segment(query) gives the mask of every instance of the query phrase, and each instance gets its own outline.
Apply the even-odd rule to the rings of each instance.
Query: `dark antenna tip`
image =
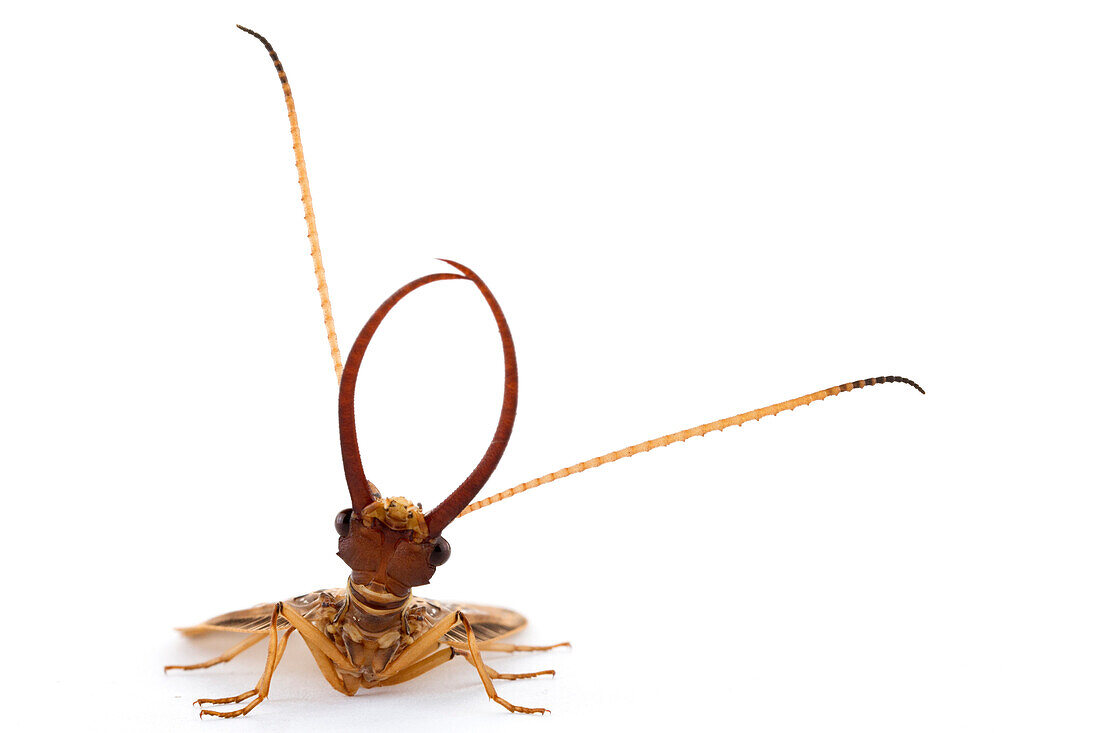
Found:
[[[867,386],[879,383],[884,383],[897,382],[906,384],[915,388],[920,394],[925,395],[925,390],[919,384],[912,380],[901,376],[888,376],[884,377],[879,377],[863,380],[864,384],[858,386]]]
[[[253,30],[240,24],[236,24],[237,28],[261,41],[267,47],[269,44],[266,38],[260,34]]]

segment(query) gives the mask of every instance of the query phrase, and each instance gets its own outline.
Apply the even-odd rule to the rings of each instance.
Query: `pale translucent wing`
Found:
[[[503,637],[518,631],[526,625],[526,619],[520,614],[504,608],[465,603],[436,601],[413,596],[410,605],[410,615],[424,619],[420,629],[425,630],[452,611],[461,610],[469,619],[479,642]],[[273,602],[220,615],[197,625],[179,629],[185,635],[194,635],[217,631],[244,633],[264,633],[269,629],[271,615],[275,607]],[[283,602],[308,619],[312,619],[321,609],[325,603],[333,604],[343,600],[345,589],[318,590]],[[466,643],[465,629],[460,625],[447,632],[442,642]],[[276,624],[280,630],[290,625],[281,617]]]
[[[263,633],[269,629],[271,615],[275,607],[275,603],[267,603],[220,615],[197,625],[178,629],[186,635],[195,635],[215,631],[225,631],[243,633]],[[319,611],[326,600],[330,602],[343,595],[345,589],[329,589],[307,594],[282,602],[308,619]],[[276,626],[281,629],[290,625],[285,619],[280,618]]]
[[[453,602],[431,602],[443,608],[445,612],[452,610],[461,610],[471,622],[477,640],[482,642],[500,638],[514,633],[526,626],[527,621],[521,614],[505,608]],[[453,642],[465,644],[467,640],[465,629],[459,625],[450,630],[442,639],[442,643]]]

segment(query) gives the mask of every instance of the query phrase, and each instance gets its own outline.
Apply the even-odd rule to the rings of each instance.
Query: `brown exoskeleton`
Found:
[[[222,615],[182,631],[192,634],[221,630],[246,634],[246,639],[223,654],[203,663],[165,669],[197,669],[225,662],[266,638],[268,642],[266,665],[255,688],[233,697],[197,700],[201,704],[247,703],[233,711],[202,710],[200,714],[231,718],[249,713],[267,696],[271,679],[292,633],[299,633],[328,683],[339,692],[353,696],[359,689],[402,684],[460,655],[475,668],[490,698],[512,712],[545,713],[546,709],[515,706],[497,695],[492,680],[525,678],[554,673],[550,669],[526,674],[500,674],[485,664],[481,651],[509,652],[545,650],[558,646],[522,646],[499,641],[525,625],[522,615],[500,608],[434,601],[413,596],[412,588],[426,584],[451,553],[442,532],[456,518],[542,484],[642,452],[765,417],[847,391],[888,382],[900,382],[924,390],[908,378],[888,376],[850,382],[773,405],[650,440],[576,464],[475,502],[475,497],[493,473],[507,445],[515,419],[518,394],[518,373],[513,339],[499,303],[479,276],[463,265],[446,260],[458,273],[435,273],[410,282],[384,301],[360,332],[349,353],[346,366],[341,364],[326,286],[293,99],[282,66],[273,48],[261,35],[241,27],[264,44],[276,66],[286,99],[308,230],[339,391],[338,410],[342,458],[352,506],[336,515],[340,556],[352,570],[345,588],[319,591],[288,600]],[[354,404],[356,380],[368,345],[382,320],[405,296],[426,285],[443,280],[466,280],[477,287],[491,310],[500,333],[504,358],[504,397],[496,431],[484,455],[466,480],[429,513],[402,497],[385,498],[365,476],[356,435]]]

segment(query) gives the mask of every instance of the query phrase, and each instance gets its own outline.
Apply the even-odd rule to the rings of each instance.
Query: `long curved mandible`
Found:
[[[451,273],[437,273],[412,281],[397,291],[381,304],[361,330],[347,356],[340,383],[338,404],[340,443],[345,475],[354,510],[358,512],[375,500],[382,498],[374,487],[366,479],[358,444],[355,422],[354,399],[357,376],[368,345],[379,325],[391,309],[407,295],[425,285],[441,280],[464,279],[463,275]]]
[[[442,260],[460,271],[463,275],[477,286],[492,311],[499,330],[504,356],[504,392],[501,412],[495,433],[485,454],[466,480],[426,516],[429,536],[438,536],[442,531],[475,497],[488,480],[498,464],[508,443],[515,420],[518,400],[518,370],[513,339],[501,308],[492,293],[478,275],[468,268],[453,261]]]

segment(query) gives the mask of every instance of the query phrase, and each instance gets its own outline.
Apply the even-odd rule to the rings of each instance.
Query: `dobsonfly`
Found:
[[[911,379],[893,376],[857,380],[741,414],[652,439],[561,469],[475,502],[475,498],[493,473],[508,443],[517,410],[518,374],[513,339],[500,306],[484,281],[469,267],[444,259],[456,271],[431,274],[408,283],[383,302],[361,330],[342,365],[334,327],[293,98],[282,64],[270,43],[257,32],[237,26],[263,43],[276,67],[287,107],[307,229],[330,349],[339,387],[338,416],[342,460],[352,505],[335,516],[340,556],[352,570],[345,586],[222,615],[183,630],[186,635],[227,630],[245,635],[245,639],[221,655],[200,664],[167,666],[164,670],[205,668],[231,660],[242,651],[267,639],[267,658],[256,687],[233,697],[200,699],[196,703],[213,705],[247,703],[230,711],[203,709],[199,714],[229,718],[247,714],[268,696],[271,680],[293,632],[299,633],[326,681],[337,691],[352,696],[360,689],[396,685],[419,676],[459,656],[473,665],[490,699],[514,713],[546,713],[546,709],[515,706],[497,694],[492,681],[554,674],[552,669],[523,674],[500,674],[483,661],[482,652],[543,651],[568,644],[525,646],[500,641],[525,626],[524,616],[502,608],[430,600],[412,595],[412,589],[428,583],[437,568],[446,562],[452,550],[441,533],[455,519],[530,489],[596,467],[706,433],[740,425],[855,389],[896,381],[925,392]],[[381,321],[403,298],[425,285],[446,280],[466,280],[479,289],[499,328],[504,360],[504,395],[499,419],[489,448],[464,482],[430,512],[402,497],[385,498],[365,476],[357,440],[354,409],[355,385],[366,350]]]

